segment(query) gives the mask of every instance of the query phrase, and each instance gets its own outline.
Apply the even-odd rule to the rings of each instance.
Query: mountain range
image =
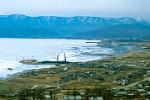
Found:
[[[146,38],[150,37],[150,23],[142,19],[138,18],[123,17],[121,18],[110,18],[92,17],[86,16],[66,17],[48,16],[44,16],[32,17],[20,14],[14,14],[10,15],[0,15],[0,38],[67,38],[86,39],[93,39],[112,38]]]

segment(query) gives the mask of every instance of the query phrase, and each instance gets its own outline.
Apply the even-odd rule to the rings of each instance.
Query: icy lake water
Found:
[[[56,60],[56,57],[59,52],[60,55],[60,60],[63,60],[63,54],[65,53],[68,61],[87,61],[91,60],[100,59],[105,55],[110,54],[114,51],[113,50],[109,48],[103,48],[96,45],[98,44],[94,43],[85,43],[88,41],[96,41],[94,40],[82,40],[54,39],[7,39],[1,38],[0,41],[0,78],[17,73],[17,72],[21,72],[25,70],[26,70],[51,67],[50,65],[37,65],[39,66],[31,65],[24,65],[18,62],[24,58],[25,59],[29,59],[33,57],[38,60],[40,61],[45,60]],[[8,70],[8,68],[12,68],[14,70]]]

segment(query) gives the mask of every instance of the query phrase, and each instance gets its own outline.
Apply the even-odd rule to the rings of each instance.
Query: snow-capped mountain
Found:
[[[100,29],[100,32],[104,27],[107,31],[107,27],[118,27],[115,31],[119,30],[119,25],[120,26],[140,26],[146,28],[150,26],[149,23],[148,23],[142,19],[136,18],[125,17],[119,18],[109,18],[91,17],[85,16],[67,17],[48,16],[44,16],[32,17],[20,14],[15,14],[11,15],[1,15],[0,18],[0,37],[20,37],[27,38],[25,37],[32,38],[65,38],[69,37],[74,38],[71,36],[74,36],[81,35],[79,34],[85,32],[89,33],[89,31],[98,30]],[[94,33],[100,36],[102,34]]]

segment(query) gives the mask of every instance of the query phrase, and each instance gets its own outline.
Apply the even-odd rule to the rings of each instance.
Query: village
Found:
[[[139,100],[149,100],[150,96],[150,51],[148,43],[137,43],[139,50],[135,51],[130,51],[122,55],[116,56],[110,56],[103,59],[99,60],[84,62],[79,62],[60,64],[56,64],[56,67],[52,68],[35,69],[33,70],[27,71],[11,76],[5,80],[0,80],[0,96],[1,100],[5,100],[6,97],[9,100],[9,98],[15,98],[12,100],[121,100],[131,100],[135,99]]]

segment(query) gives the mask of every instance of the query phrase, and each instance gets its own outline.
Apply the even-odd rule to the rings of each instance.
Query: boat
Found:
[[[14,70],[11,68],[6,68],[9,70]]]

